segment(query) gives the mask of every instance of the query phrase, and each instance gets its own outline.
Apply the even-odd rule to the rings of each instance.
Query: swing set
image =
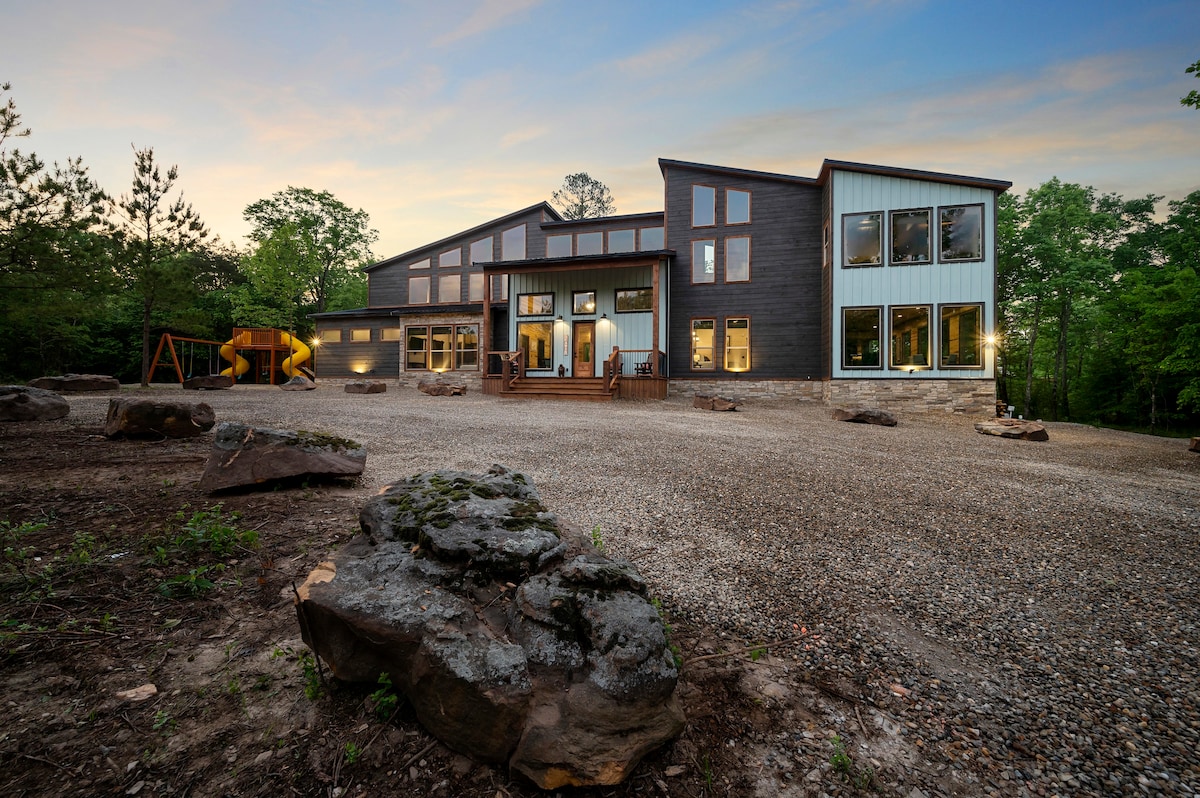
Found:
[[[282,381],[302,374],[315,379],[315,374],[303,365],[312,357],[311,348],[285,331],[269,328],[235,328],[231,340],[224,342],[163,334],[155,354],[150,375],[151,381],[160,367],[172,367],[180,383],[194,376],[222,375],[232,377],[236,382],[249,375],[247,382],[277,384],[277,376],[280,371],[284,377]],[[196,351],[197,345],[208,347],[197,362]],[[163,360],[164,349],[170,354],[169,360]],[[203,374],[197,374],[196,365],[203,369]],[[228,366],[220,370],[223,361],[228,361]],[[249,354],[245,358],[239,352]]]

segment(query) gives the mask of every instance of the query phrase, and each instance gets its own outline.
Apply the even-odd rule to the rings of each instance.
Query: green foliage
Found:
[[[593,545],[600,553],[604,553],[605,549],[600,525],[595,525],[591,531],[591,540]]]
[[[224,571],[224,565],[218,564],[193,568],[186,573],[171,577],[160,583],[158,589],[159,593],[169,598],[195,598],[200,596],[215,587],[215,583],[208,577]]]
[[[185,519],[183,510],[176,514],[176,520],[183,522],[176,537],[169,544],[185,557],[205,552],[218,557],[227,557],[237,549],[252,549],[258,546],[258,533],[252,530],[238,530],[233,524],[241,517],[235,512],[226,518],[222,513],[222,505],[218,504],[205,510],[198,511]]]
[[[561,188],[553,192],[551,202],[561,213],[565,219],[576,219],[593,218],[613,215],[616,211],[616,207],[608,187],[585,172],[566,175]]]
[[[395,692],[390,678],[386,672],[381,672],[376,682],[381,686],[369,696],[373,706],[376,716],[382,720],[387,720],[392,716],[398,706],[399,698]]]
[[[47,526],[43,523],[25,522],[15,525],[8,521],[0,521],[0,546],[2,550],[4,575],[16,575],[27,587],[35,581],[35,572],[41,570],[33,561],[33,547],[24,545],[26,537],[40,531]]]
[[[358,761],[362,754],[362,749],[353,742],[346,742],[344,746],[344,753],[345,763],[348,765],[353,765]]]
[[[829,761],[837,777],[845,783],[851,783],[859,789],[866,789],[871,786],[874,779],[874,771],[871,767],[857,768],[846,749],[844,741],[838,735],[834,735],[831,739],[832,752]]]
[[[1181,105],[1188,106],[1195,108],[1200,109],[1200,91],[1196,90],[1192,90],[1180,100]],[[1185,73],[1195,75],[1200,79],[1200,61],[1197,61],[1185,69]]]
[[[323,692],[319,668],[312,653],[307,651],[299,653],[297,660],[303,674],[305,695],[309,700],[314,701],[320,698]]]

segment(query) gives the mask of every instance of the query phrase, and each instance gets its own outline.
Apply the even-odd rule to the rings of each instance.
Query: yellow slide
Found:
[[[281,370],[290,378],[303,374],[299,366],[311,357],[311,351],[309,347],[297,338],[280,331],[280,341],[283,345],[292,347],[292,354],[281,363]]]
[[[236,353],[235,346],[242,345],[250,345],[250,336],[249,332],[244,332],[220,347],[219,353],[222,358],[229,361],[234,365],[221,371],[221,375],[236,378],[246,373],[250,367],[249,361]]]

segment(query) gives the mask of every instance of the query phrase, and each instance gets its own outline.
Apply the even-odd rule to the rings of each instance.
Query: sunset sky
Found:
[[[1018,192],[1055,177],[1132,197],[1154,192],[1175,200],[1200,188],[1200,111],[1178,103],[1200,80],[1183,70],[1200,56],[1200,1],[1166,1],[800,0],[793,2],[539,2],[535,0],[306,2],[295,0],[176,2],[43,0],[7,5],[0,71],[33,137],[8,143],[52,161],[80,155],[96,180],[113,195],[129,190],[134,147],[152,146],[160,162],[179,165],[179,187],[214,233],[229,242],[245,244],[244,206],[290,185],[324,189],[369,214],[380,235],[375,256],[387,257],[548,198],[567,173],[585,171],[610,186],[620,214],[663,209],[659,157],[810,176],[829,158],[1011,180]]]

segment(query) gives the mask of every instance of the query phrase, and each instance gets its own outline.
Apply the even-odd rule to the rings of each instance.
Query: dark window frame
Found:
[[[864,268],[881,267],[885,264],[883,243],[886,237],[885,222],[887,214],[882,210],[842,213],[842,244],[841,248],[842,260],[841,264],[842,268]],[[850,219],[864,216],[877,216],[879,220],[879,262],[850,263],[848,258],[846,230]]]
[[[948,370],[963,370],[980,371],[986,368],[986,358],[985,349],[987,336],[985,332],[986,326],[986,314],[987,304],[981,301],[973,302],[954,302],[938,303],[936,314],[938,335],[937,348],[937,368]],[[943,319],[943,310],[950,308],[979,308],[979,322],[976,334],[976,352],[979,362],[975,364],[948,364],[944,362],[943,348],[944,344],[944,336],[942,331]]]
[[[903,371],[908,372],[920,370],[928,370],[933,368],[932,357],[935,342],[933,325],[934,319],[934,306],[930,304],[915,303],[913,304],[893,305],[887,306],[888,326],[887,369],[891,371]],[[893,345],[894,315],[895,311],[904,308],[923,308],[927,311],[926,342],[927,351],[924,364],[916,363],[907,363],[899,364],[895,363],[895,354]]]
[[[937,222],[937,262],[947,264],[974,263],[985,261],[987,256],[986,235],[986,227],[987,215],[985,202],[977,203],[963,203],[937,206],[936,210]],[[979,208],[979,257],[961,258],[947,258],[943,257],[942,236],[942,211],[955,208]]]
[[[532,320],[517,323],[515,328],[516,336],[516,346],[519,347],[520,343],[521,327],[524,325],[546,325],[549,329],[550,333],[547,339],[549,342],[548,353],[549,351],[548,365],[541,367],[542,366],[534,367],[529,356],[526,359],[526,371],[552,371],[554,360],[554,345],[555,337],[554,332],[556,324],[553,320]]]
[[[933,263],[933,218],[935,210],[933,207],[919,207],[918,208],[896,209],[888,211],[888,239],[889,243],[888,254],[888,265],[895,266],[928,265]],[[927,214],[926,237],[926,250],[929,256],[924,260],[908,260],[900,261],[895,258],[896,244],[896,226],[894,220],[897,214],[923,213]]]
[[[572,290],[572,316],[594,316],[597,311],[596,291],[593,288],[588,290]],[[581,295],[591,295],[593,309],[590,311],[584,310],[580,310],[577,301],[577,297]]]
[[[885,309],[883,305],[873,305],[869,306],[842,306],[841,327],[841,369],[846,370],[872,370],[879,371],[884,369],[884,359],[883,318]],[[847,311],[870,311],[876,311],[877,326],[876,340],[878,347],[879,363],[875,365],[853,365],[847,362],[847,352],[846,348],[847,336]]]
[[[638,287],[631,287],[614,289],[614,307],[615,313],[640,313],[653,312],[654,308],[653,286],[640,286]],[[622,309],[620,301],[622,292],[649,292],[646,294],[649,298],[649,307],[643,308]]]
[[[554,316],[555,298],[554,292],[531,292],[517,294],[516,313],[515,315],[519,317],[529,317]],[[522,299],[525,297],[546,297],[550,297],[550,310],[545,312],[532,312],[528,313],[524,312]]]

